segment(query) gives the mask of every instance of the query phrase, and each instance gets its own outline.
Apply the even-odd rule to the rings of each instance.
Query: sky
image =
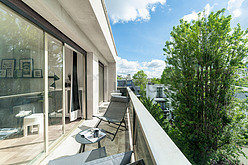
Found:
[[[160,78],[163,70],[165,67],[165,56],[163,50],[166,41],[170,40],[170,32],[172,31],[173,27],[179,25],[179,20],[182,19],[189,21],[191,21],[198,18],[197,14],[205,9],[206,14],[226,8],[225,15],[232,15],[231,27],[235,27],[239,22],[244,31],[248,26],[248,0],[105,0],[106,5],[115,42],[118,56],[117,59],[117,74],[120,75],[134,74],[143,69],[150,79],[154,77]]]

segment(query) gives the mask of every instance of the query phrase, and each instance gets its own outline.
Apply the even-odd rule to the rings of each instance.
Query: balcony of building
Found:
[[[164,131],[150,114],[132,91],[130,88],[127,88],[127,93],[130,98],[130,102],[128,108],[125,118],[127,122],[128,128],[120,128],[115,139],[112,142],[113,135],[107,134],[105,139],[101,140],[101,146],[105,146],[106,150],[107,156],[113,155],[119,153],[126,152],[131,150],[134,151],[131,160],[132,162],[140,159],[144,160],[145,164],[149,165],[156,164],[181,164],[185,165],[190,163],[187,159]],[[66,140],[61,143],[58,147],[43,160],[41,164],[47,164],[51,160],[68,155],[72,155],[78,153],[80,148],[80,144],[76,142],[75,138],[76,134],[85,129],[91,127],[95,127],[99,120],[94,117],[93,120],[86,120],[79,126],[68,136]],[[116,130],[117,126],[106,122],[102,122],[98,127],[111,132],[113,132]],[[89,151],[98,147],[97,144],[90,144],[85,146],[85,151]]]

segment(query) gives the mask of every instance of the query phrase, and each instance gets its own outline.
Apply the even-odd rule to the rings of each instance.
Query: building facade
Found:
[[[147,84],[146,87],[146,94],[147,98],[153,99],[154,103],[156,103],[160,104],[160,106],[162,110],[166,110],[166,104],[165,97],[166,97],[164,93],[164,84]]]
[[[116,89],[117,84],[116,65],[116,58],[117,54],[113,37],[105,7],[104,1],[86,0],[46,0],[38,1],[26,0],[20,1],[8,0],[10,1],[0,0],[0,9],[0,87],[0,164],[26,164],[38,161],[48,155],[53,148],[75,127],[80,123],[82,119],[92,119],[92,114],[98,114],[98,106],[105,101],[109,101],[111,92]]]

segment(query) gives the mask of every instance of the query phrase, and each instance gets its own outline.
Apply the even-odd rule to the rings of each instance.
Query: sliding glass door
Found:
[[[49,87],[48,100],[49,105],[48,108],[48,137],[49,144],[50,144],[60,137],[62,134],[62,115],[63,109],[62,111],[63,105],[63,56],[62,50],[63,46],[61,42],[49,35],[48,35],[47,40],[48,38],[48,83]]]
[[[27,21],[0,3],[0,63],[1,67],[0,72],[0,164],[26,164],[33,159],[44,150],[44,115],[43,111],[44,81],[43,77],[44,65],[44,44],[43,31]]]
[[[27,164],[36,159],[38,156],[47,154],[57,143],[63,136],[64,131],[67,133],[80,122],[81,118],[84,118],[85,106],[85,56],[69,47],[48,33],[16,13],[1,3],[0,4],[0,164]],[[78,105],[74,107],[77,111],[76,121],[70,122],[68,114],[70,110],[69,105],[71,97],[71,86],[76,82],[77,89],[72,89],[74,92],[73,97],[77,95]],[[63,104],[67,105],[63,111]]]

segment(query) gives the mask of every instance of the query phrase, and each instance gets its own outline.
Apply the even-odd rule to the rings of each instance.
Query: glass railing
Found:
[[[160,126],[144,106],[135,95],[130,88],[127,88],[128,94],[130,98],[130,102],[128,110],[129,110],[130,125],[131,127],[132,141],[135,158],[135,160],[143,159],[145,163],[150,165],[157,164],[171,164],[169,165],[177,164],[175,165],[181,164],[186,165],[191,164],[183,154],[166,133]]]

